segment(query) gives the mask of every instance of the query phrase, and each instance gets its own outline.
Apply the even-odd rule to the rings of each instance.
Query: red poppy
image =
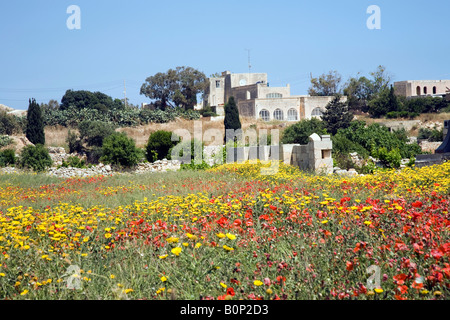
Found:
[[[412,206],[416,208],[420,208],[424,205],[423,204],[421,201],[417,201],[413,203],[412,202]]]
[[[233,288],[232,287],[228,287],[226,293],[227,291],[227,295],[234,296],[235,296],[235,292]]]
[[[407,276],[408,275],[403,274],[399,274],[399,275],[393,277],[394,280],[396,281],[397,285],[403,285],[405,280],[406,280]]]
[[[347,271],[352,271],[354,267],[354,264],[351,262],[347,261],[346,263],[346,267]]]

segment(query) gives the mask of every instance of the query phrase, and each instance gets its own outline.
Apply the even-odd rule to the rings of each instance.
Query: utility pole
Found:
[[[127,104],[126,91],[126,82],[124,79],[124,100],[125,108],[127,108]]]
[[[251,74],[251,66],[252,68],[251,64],[251,60],[250,51],[252,50],[248,49],[246,49],[244,50],[248,51],[248,60],[249,74]]]

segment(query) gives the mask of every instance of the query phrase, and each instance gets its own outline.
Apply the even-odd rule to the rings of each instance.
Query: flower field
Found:
[[[280,164],[279,171],[272,175],[262,174],[263,164],[224,165],[206,172],[182,172],[136,176],[127,175],[65,180],[37,175],[0,175],[0,299],[135,299],[164,300],[168,299],[205,300],[387,299],[448,299],[450,295],[450,218],[449,214],[450,188],[450,163],[419,169],[406,169],[350,178],[306,174],[295,168]],[[76,284],[76,288],[67,288],[68,284]]]

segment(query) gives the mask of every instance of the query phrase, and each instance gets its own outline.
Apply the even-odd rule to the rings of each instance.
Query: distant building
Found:
[[[241,116],[250,117],[267,121],[273,120],[288,121],[298,121],[315,117],[320,117],[323,113],[327,104],[333,99],[333,97],[313,96],[304,95],[298,96],[294,96],[290,94],[290,87],[289,83],[286,87],[270,87],[268,81],[267,73],[252,73],[234,74],[228,71],[224,71],[221,77],[213,78],[209,79],[209,86],[205,93],[204,106],[208,105],[212,107],[218,115],[224,115],[224,106],[230,97],[234,97]]]
[[[444,97],[445,95],[450,93],[450,80],[410,80],[408,81],[394,82],[395,91],[398,96],[411,97],[422,97],[429,96]]]

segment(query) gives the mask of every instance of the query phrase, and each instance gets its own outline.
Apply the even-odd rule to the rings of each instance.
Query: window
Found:
[[[427,87],[424,87],[424,94],[426,95],[428,92]]]
[[[220,80],[216,80],[216,88],[220,88],[221,82]]]
[[[314,110],[313,108],[312,115],[313,116],[321,117],[323,114],[322,110],[319,108],[315,108]]]
[[[288,110],[288,121],[297,121],[298,119],[298,114],[296,110],[295,109],[292,109]]]
[[[268,99],[280,99],[284,96],[282,94],[278,93],[269,93],[271,94],[267,94],[266,97]]]
[[[274,119],[277,120],[281,121],[284,120],[283,111],[280,109],[276,109],[274,112]]]
[[[264,109],[265,110],[261,110],[259,115],[262,120],[267,122],[268,121],[270,120],[270,115],[269,111],[268,111]]]
[[[416,91],[416,95],[419,96],[421,95],[421,90],[420,86],[417,86]]]
[[[437,94],[437,89],[435,85],[433,88],[433,94]]]

